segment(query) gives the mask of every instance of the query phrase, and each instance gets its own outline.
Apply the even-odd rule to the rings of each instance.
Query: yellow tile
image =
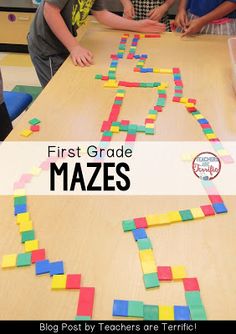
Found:
[[[126,95],[123,93],[118,93],[117,92],[116,97],[124,97]]]
[[[205,134],[208,139],[213,139],[217,138],[216,134],[214,133],[212,134]]]
[[[158,216],[157,214],[155,215],[150,215],[146,216],[147,223],[148,227],[153,226],[157,226],[158,224]]]
[[[168,214],[170,222],[174,223],[175,222],[181,222],[182,220],[181,215],[180,217],[179,211],[171,211],[173,212],[169,212]]]
[[[153,128],[156,126],[152,123],[146,123],[145,126],[147,128]]]
[[[119,126],[111,126],[110,131],[114,133],[119,133],[120,129]]]
[[[184,105],[188,108],[195,107],[195,104],[193,103],[189,103],[189,102]]]
[[[42,169],[38,167],[33,167],[30,172],[33,176],[38,176],[42,171]]]
[[[67,275],[53,275],[52,279],[52,283],[51,287],[53,290],[64,289],[66,288],[66,283]]]
[[[153,68],[153,73],[159,73],[160,69],[158,68]]]
[[[26,190],[24,189],[16,189],[14,192],[14,197],[16,197],[25,196],[26,194]]]
[[[117,68],[115,67],[111,67],[110,66],[109,71],[114,72],[116,72]]]
[[[191,210],[192,216],[193,214],[194,219],[196,219],[200,218],[205,217],[205,216],[201,208],[200,207],[198,208],[192,208]]]
[[[202,119],[205,117],[201,114],[197,114],[195,116],[194,114],[194,118],[197,120]]]
[[[104,87],[109,88],[117,88],[118,86],[118,82],[115,80],[109,80],[105,82]]]
[[[142,261],[141,264],[143,273],[145,274],[157,272],[157,267],[155,263],[156,262],[146,261]]]
[[[28,54],[10,53],[8,54],[0,60],[0,66],[9,66],[26,67],[33,67],[30,57]]]
[[[172,74],[173,72],[173,70],[171,69],[166,69],[162,68],[164,69],[159,69],[159,72],[163,74]]]
[[[180,97],[180,103],[186,103],[184,104],[188,103],[188,98],[186,98],[182,97],[181,99]]]
[[[162,82],[160,86],[157,87],[157,90],[163,90],[167,88],[168,88],[168,83],[164,82]]]
[[[171,268],[173,279],[174,280],[182,280],[180,279],[186,278],[187,274],[186,275],[186,270],[184,266],[172,266]]]
[[[164,214],[159,214],[158,217],[158,221],[157,225],[167,224],[171,223],[171,221],[168,213]]]
[[[148,119],[156,120],[157,119],[157,115],[153,114],[148,114]]]
[[[20,223],[19,227],[19,231],[20,233],[32,230],[33,228],[32,221],[28,221]]]
[[[29,221],[30,220],[30,216],[29,212],[27,212],[25,213],[17,214],[17,216],[16,223],[18,224]]]
[[[16,267],[17,254],[11,254],[9,255],[3,255],[2,260],[2,268],[11,268]]]
[[[153,261],[155,262],[154,254],[152,249],[147,249],[145,250],[140,250],[139,252],[139,256],[141,261]]]
[[[174,307],[172,306],[165,306],[159,305],[159,320],[174,320]]]
[[[27,129],[23,130],[20,134],[21,136],[28,137],[34,132],[30,131],[32,130]]]
[[[39,249],[39,244],[38,240],[28,240],[30,241],[26,241],[24,244],[25,248],[25,252],[31,252],[31,251]]]

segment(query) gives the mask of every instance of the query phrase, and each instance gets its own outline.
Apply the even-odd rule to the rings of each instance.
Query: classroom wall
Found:
[[[119,0],[104,0],[106,4],[107,9],[114,12],[121,12],[122,10],[122,6]],[[176,13],[176,11],[179,0],[176,0],[175,4],[174,5],[170,10],[169,13],[173,15],[177,14]]]

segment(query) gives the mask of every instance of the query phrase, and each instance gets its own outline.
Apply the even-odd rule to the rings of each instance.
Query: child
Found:
[[[142,19],[148,18],[152,20],[161,22],[166,24],[166,30],[171,32],[170,27],[170,23],[169,18],[167,14],[167,12],[171,6],[172,6],[175,1],[176,0],[149,0],[145,1],[141,0],[120,0],[124,8],[124,16],[129,19],[141,20]]]
[[[28,46],[31,58],[42,86],[45,87],[70,53],[74,65],[85,66],[90,66],[93,62],[93,56],[91,52],[79,44],[76,38],[78,28],[85,22],[90,10],[97,20],[102,23],[115,29],[129,30],[133,31],[158,33],[165,30],[165,25],[151,20],[133,21],[127,19],[111,13],[105,10],[103,4],[103,0],[44,0],[40,5],[37,11],[28,36]]]
[[[1,68],[0,70],[0,141],[3,141],[10,132],[12,129],[12,125],[3,99],[3,85],[1,73]]]
[[[176,18],[175,23],[177,27],[181,28],[183,34],[182,36],[192,35],[197,33],[206,34],[231,35],[236,34],[236,0],[231,0],[227,1],[221,0],[180,0],[178,11]]]

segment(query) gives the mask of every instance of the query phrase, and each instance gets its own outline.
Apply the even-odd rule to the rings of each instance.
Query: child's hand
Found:
[[[161,19],[164,15],[168,9],[166,5],[164,4],[162,5],[157,7],[153,9],[149,12],[147,16],[148,16],[149,19],[156,21],[160,21]]]
[[[196,18],[198,19],[194,19],[189,22],[184,30],[183,35],[182,33],[182,37],[195,34],[199,32],[202,28],[204,26],[204,22],[200,19],[202,18]]]
[[[87,66],[91,66],[89,65],[93,64],[93,57],[92,53],[88,50],[84,48],[79,45],[75,45],[70,51],[70,55],[74,65],[76,66],[78,65],[82,67]]]
[[[131,2],[127,2],[124,7],[124,17],[128,19],[133,19],[135,16],[135,11],[133,6]]]
[[[140,32],[144,32],[157,33],[164,32],[166,28],[166,25],[162,23],[156,22],[152,20],[146,19],[138,21],[137,20],[138,27],[138,31]]]
[[[189,24],[189,20],[188,19],[186,10],[182,9],[181,11],[180,9],[176,16],[175,21],[175,25],[180,28],[185,29],[188,24]]]

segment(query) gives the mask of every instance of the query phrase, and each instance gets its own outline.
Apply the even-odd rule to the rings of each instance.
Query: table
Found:
[[[51,260],[63,259],[68,273],[82,272],[83,284],[96,287],[94,319],[111,319],[113,299],[140,300],[150,304],[171,305],[175,304],[184,305],[185,301],[181,283],[162,284],[158,292],[145,291],[143,283],[137,248],[132,235],[123,233],[120,222],[124,219],[138,217],[154,212],[163,213],[173,210],[196,206],[207,201],[205,197],[142,196],[124,197],[51,197],[29,196],[29,203],[33,221],[41,247],[45,247]],[[95,56],[95,65],[85,69],[74,67],[69,58],[46,88],[18,123],[14,130],[8,137],[8,141],[20,141],[24,140],[18,133],[27,126],[29,118],[38,117],[42,122],[42,131],[26,140],[32,141],[75,140],[99,140],[101,136],[99,131],[102,121],[108,116],[114,96],[114,90],[103,88],[101,82],[93,79],[96,73],[105,74],[110,61],[109,55],[117,49],[122,32],[109,30],[91,21],[81,40],[81,44],[91,50]],[[185,265],[190,276],[198,277],[201,289],[201,295],[207,311],[208,319],[234,319],[236,314],[235,291],[236,281],[235,277],[236,265],[234,260],[236,248],[235,241],[236,226],[235,197],[225,196],[224,200],[229,210],[228,214],[188,223],[173,224],[162,228],[151,229],[148,233],[154,245],[154,250],[158,265]],[[231,87],[230,66],[226,37],[208,36],[201,36],[194,38],[180,39],[178,35],[166,33],[162,38],[154,41],[146,39],[139,44],[143,51],[149,54],[148,66],[181,67],[187,96],[196,97],[201,111],[212,124],[216,132],[222,140],[236,140],[235,96]],[[28,268],[0,271],[1,319],[74,319],[78,294],[70,291],[54,292],[50,291],[50,277],[35,277],[33,267]],[[159,135],[143,139],[152,141],[159,140],[204,140],[198,126],[181,106],[170,103],[160,117],[157,129]],[[12,214],[12,198],[5,197],[1,199],[0,254],[6,254],[22,251],[18,233]],[[151,93],[145,99],[138,88],[130,91],[124,104],[125,116],[138,122],[144,119],[143,110],[147,110],[147,98],[152,98]],[[125,59],[124,66],[118,69],[118,76],[132,80],[137,80],[136,74],[129,70],[133,68]]]
[[[30,25],[34,17],[35,13],[38,7],[32,3],[32,0],[19,0],[21,1],[13,0],[0,0],[0,51],[9,52],[28,52],[27,43],[27,35],[29,31]]]

